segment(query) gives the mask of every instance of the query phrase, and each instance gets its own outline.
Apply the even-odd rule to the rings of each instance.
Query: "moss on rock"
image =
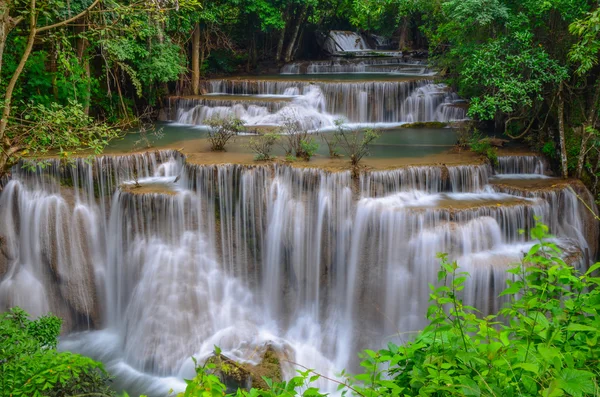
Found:
[[[447,124],[442,122],[416,122],[412,123],[404,124],[400,127],[403,128],[424,128],[439,129],[444,128],[448,125]]]

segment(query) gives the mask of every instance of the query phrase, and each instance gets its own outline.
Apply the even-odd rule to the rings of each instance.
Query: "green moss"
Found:
[[[442,122],[413,122],[415,123],[410,123],[402,125],[401,128],[426,128],[439,129],[444,128],[448,125],[447,124]]]

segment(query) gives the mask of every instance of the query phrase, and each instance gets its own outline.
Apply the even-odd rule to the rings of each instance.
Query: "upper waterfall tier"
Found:
[[[434,71],[430,69],[424,61],[400,58],[385,58],[357,59],[351,60],[341,59],[337,59],[322,61],[314,61],[296,62],[285,65],[281,69],[281,74],[335,74],[358,73],[373,73],[394,74],[410,76],[430,76],[435,75]]]
[[[171,377],[186,378],[194,375],[190,354],[206,359],[216,344],[233,357],[252,361],[253,351],[269,343],[286,352],[289,361],[299,362],[331,377],[341,368],[351,368],[355,363],[353,351],[389,341],[391,335],[422,328],[428,303],[429,283],[435,284],[439,267],[438,252],[445,252],[472,275],[464,288],[464,302],[490,314],[503,305],[499,295],[509,275],[505,271],[535,244],[518,229],[530,230],[537,216],[549,226],[568,261],[582,268],[597,254],[598,224],[586,206],[596,210],[591,196],[579,182],[556,179],[493,178],[494,170],[486,165],[427,166],[363,173],[357,182],[348,171],[334,172],[276,164],[254,165],[193,165],[175,150],[150,153],[75,160],[73,167],[51,159],[46,166],[33,171],[16,166],[0,197],[0,310],[17,304],[38,316],[50,310],[64,317],[67,330],[104,329],[98,333],[73,334],[68,347],[105,360],[108,369],[131,389],[160,395],[183,386],[165,381]],[[293,368],[284,368],[287,375],[293,375]]]
[[[188,124],[203,124],[208,118],[232,114],[240,118],[248,125],[280,125],[288,119],[298,120],[307,129],[333,128],[338,117],[353,123],[393,123],[433,121],[445,122],[465,119],[466,111],[460,99],[443,84],[437,84],[430,80],[356,81],[337,81],[317,80],[313,81],[268,79],[256,80],[223,79],[207,81],[204,85],[206,93],[219,96],[221,101],[228,100],[225,96],[230,94],[230,100],[239,102],[229,104],[209,101],[204,97],[196,99],[184,99],[172,98],[169,103],[169,119]],[[253,101],[239,101],[235,96],[253,96]],[[269,96],[269,103],[260,103],[260,96]],[[291,97],[291,102],[285,104],[285,101]],[[275,101],[278,96],[282,101]]]

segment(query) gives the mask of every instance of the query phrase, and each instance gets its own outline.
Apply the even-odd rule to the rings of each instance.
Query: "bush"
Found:
[[[116,395],[108,388],[108,377],[101,364],[86,357],[67,352],[57,352],[56,348],[62,320],[49,314],[34,321],[29,320],[27,313],[19,308],[14,308],[7,312],[0,314],[0,386],[1,396],[55,396],[94,395],[111,396]]]
[[[490,143],[489,139],[483,138],[479,130],[475,129],[472,134],[469,140],[469,146],[472,151],[488,159],[492,165],[497,166],[498,164],[498,160],[497,149]]]
[[[301,139],[300,144],[301,152],[296,155],[300,155],[305,161],[309,161],[316,153],[319,148],[319,145],[314,138],[310,137],[310,138]]]
[[[600,369],[598,365],[600,321],[598,314],[600,307],[600,278],[594,276],[600,264],[593,265],[584,275],[578,272],[561,258],[561,251],[555,244],[545,241],[548,230],[546,226],[539,224],[531,230],[531,237],[540,242],[527,253],[522,263],[509,271],[515,278],[500,295],[510,297],[510,303],[498,314],[480,318],[478,310],[464,305],[459,296],[468,275],[459,271],[457,262],[449,263],[446,255],[441,255],[442,268],[438,275],[440,287],[430,286],[432,304],[428,311],[429,324],[414,341],[401,347],[393,345],[378,352],[367,351],[368,356],[363,365],[374,381],[364,384],[365,395],[444,396],[451,395],[474,396],[597,396],[600,391],[598,384]],[[391,381],[379,380],[389,376]]]
[[[291,116],[285,118],[281,126],[278,131],[283,138],[281,147],[285,150],[286,158],[289,157],[301,158],[307,161],[315,154],[319,147],[319,144],[309,135],[311,135],[298,121],[296,117]]]
[[[225,147],[228,142],[240,132],[242,131],[244,126],[243,121],[238,118],[232,117],[226,118],[211,118],[205,122],[209,126],[208,137],[211,147],[211,151],[225,151]]]
[[[273,155],[272,157],[271,154],[273,147],[280,139],[280,135],[273,133],[266,133],[256,137],[252,137],[249,141],[248,146],[255,154],[254,160],[259,161],[268,161],[273,159]]]
[[[358,172],[358,165],[361,160],[369,154],[369,148],[372,143],[380,137],[380,133],[372,129],[365,130],[363,134],[359,129],[349,129],[345,128],[342,120],[336,120],[337,129],[335,133],[337,142],[342,149],[350,159],[351,164],[353,171],[353,176],[357,176]]]

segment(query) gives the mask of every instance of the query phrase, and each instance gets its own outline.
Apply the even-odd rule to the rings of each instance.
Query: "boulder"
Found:
[[[215,365],[214,372],[227,387],[228,392],[234,392],[238,389],[248,389],[252,388],[264,390],[268,390],[268,386],[262,377],[270,378],[274,382],[282,382],[282,371],[278,353],[271,345],[268,345],[265,350],[260,361],[255,365],[248,363],[239,363],[221,354],[211,357],[207,362]]]

